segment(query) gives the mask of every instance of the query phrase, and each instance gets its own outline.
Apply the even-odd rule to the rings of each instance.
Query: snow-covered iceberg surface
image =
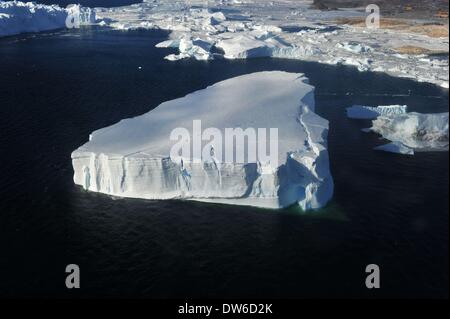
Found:
[[[375,119],[381,115],[390,115],[403,114],[407,112],[407,105],[390,105],[373,107],[367,106],[357,105],[353,105],[353,106],[346,108],[348,118],[357,119]]]
[[[79,25],[95,23],[95,11],[89,8],[81,7],[77,5],[67,9],[59,7],[58,5],[44,5],[31,2],[8,1],[6,2],[0,2],[0,37],[14,35],[29,32],[37,32],[58,29],[66,27],[66,21]],[[76,21],[70,21],[69,14],[75,17]]]
[[[412,112],[396,115],[380,116],[373,121],[371,131],[375,132],[381,135],[386,139],[390,140],[394,142],[375,149],[406,154],[413,154],[413,151],[449,151],[449,113],[429,114],[424,114]]]
[[[272,208],[278,208],[296,204],[306,210],[320,208],[329,201],[333,193],[333,181],[330,173],[327,146],[328,122],[314,113],[314,89],[303,75],[276,71],[249,74],[226,80],[181,98],[163,103],[144,115],[125,120],[92,133],[88,142],[73,152],[74,182],[88,190],[117,196],[150,199],[187,199]],[[251,159],[248,152],[244,159],[237,159],[237,155],[226,158],[227,154],[234,154],[252,148],[250,138],[233,143],[222,142],[216,135],[229,129],[241,129],[248,133],[253,127],[258,133],[258,140],[261,136],[260,128],[269,133],[269,129],[278,129],[277,138],[273,140],[270,132],[270,143],[265,143],[263,154],[274,152],[276,160]],[[175,142],[169,138],[176,128],[192,133],[192,143],[195,144],[195,136],[203,139],[198,146],[192,145],[193,155],[199,146],[208,147],[214,152],[208,160],[186,156],[186,152],[174,155],[171,150]],[[195,126],[199,123],[205,131],[197,136]],[[219,156],[220,150],[226,157]],[[258,143],[258,155],[261,147]]]

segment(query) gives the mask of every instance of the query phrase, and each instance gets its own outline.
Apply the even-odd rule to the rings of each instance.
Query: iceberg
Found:
[[[348,118],[357,119],[375,119],[381,115],[390,115],[403,114],[407,112],[407,105],[390,105],[373,107],[367,106],[357,105],[353,105],[353,106],[346,108]]]
[[[308,84],[308,79],[302,74],[273,71],[249,74],[226,80],[181,98],[163,103],[146,114],[120,122],[92,133],[88,142],[74,151],[71,156],[74,170],[74,182],[89,191],[98,192],[120,197],[151,199],[181,199],[272,208],[281,208],[296,204],[305,210],[321,208],[331,199],[333,192],[333,180],[330,173],[327,146],[328,121],[314,113],[314,87]],[[227,156],[227,154],[239,154],[253,147],[249,134],[246,139],[249,145],[238,143],[237,139],[231,143],[221,143],[215,134],[213,140],[204,139],[205,133],[224,132],[231,128],[247,132],[251,128],[258,128],[258,155],[261,148],[275,152],[275,158],[251,157]],[[174,142],[171,138],[173,133],[180,130],[189,131],[190,127],[194,133],[186,139],[192,143],[193,156],[189,156],[191,148],[190,144],[187,152],[173,153]],[[274,128],[277,132],[276,144],[259,144],[260,130],[270,129],[270,137]],[[210,157],[195,158],[195,149],[200,146],[210,151]],[[199,146],[195,127],[199,122],[206,130],[200,134],[201,141]],[[225,154],[225,160],[219,153]]]
[[[76,24],[79,25],[91,24],[95,23],[95,11],[89,8],[82,7],[78,5],[74,5],[69,8],[62,8],[57,5],[44,5],[31,2],[9,1],[5,2],[0,2],[0,37],[14,35],[22,33],[46,31],[51,30],[58,29],[66,27],[66,21],[76,13]]]
[[[268,57],[294,59],[299,59],[321,54],[320,50],[308,44],[304,44],[297,46],[288,44],[271,32],[258,32],[253,31],[249,32],[241,32],[237,35],[233,34],[230,36],[227,34],[222,35],[222,39],[217,42],[216,47],[224,51],[224,58],[229,59],[243,59],[261,57]]]
[[[372,124],[371,131],[379,134],[384,138],[392,141],[395,145],[379,147],[377,149],[394,152],[412,154],[407,148],[417,151],[448,151],[449,147],[449,133],[448,129],[449,123],[449,113],[425,114],[413,112],[404,114],[381,116],[374,120]],[[396,145],[402,147],[392,147]]]
[[[193,57],[197,60],[210,60],[213,56],[210,52],[212,45],[207,41],[203,40],[199,38],[193,39],[187,39],[183,38],[178,41],[165,41],[158,44],[157,47],[161,48],[164,47],[177,47],[180,52],[178,55],[173,54],[165,57],[166,60],[173,61],[178,60],[190,57]]]
[[[448,133],[448,123],[449,113],[429,114],[424,114],[413,112],[407,113],[407,105],[390,105],[373,107],[357,105],[346,108],[348,118],[357,119],[372,119],[372,127],[362,130],[365,132],[374,132],[391,141],[390,143],[373,148],[377,150],[402,154],[414,155],[415,151],[448,151],[449,136]]]

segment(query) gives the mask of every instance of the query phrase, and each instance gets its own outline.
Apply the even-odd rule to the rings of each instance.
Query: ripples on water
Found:
[[[351,68],[330,66],[287,60],[267,59],[204,62],[192,61],[167,62],[162,58],[172,50],[153,48],[156,43],[165,39],[165,33],[143,31],[123,32],[94,29],[0,39],[0,118],[2,157],[0,220],[0,295],[58,296],[249,297],[334,297],[338,296],[393,297],[448,297],[448,153],[419,153],[412,157],[372,151],[372,147],[387,142],[372,134],[362,133],[360,129],[369,126],[369,122],[346,119],[344,108],[352,104],[408,104],[411,112],[448,112],[448,92],[434,86],[372,73],[360,73]],[[262,70],[281,70],[305,73],[316,88],[316,112],[330,121],[329,147],[332,171],[335,181],[335,195],[332,203],[316,214],[302,214],[293,208],[279,212],[268,210],[180,201],[153,201],[122,199],[86,192],[73,184],[70,152],[87,141],[89,133],[125,118],[145,113],[164,101],[176,98],[230,77]],[[68,292],[64,285],[64,269],[69,262],[81,265],[82,289]],[[380,265],[382,273],[382,290],[370,291],[364,287],[365,266],[371,263]]]

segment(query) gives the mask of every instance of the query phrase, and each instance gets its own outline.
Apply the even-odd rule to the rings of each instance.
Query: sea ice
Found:
[[[228,59],[263,57],[298,59],[329,64],[341,64],[355,67],[360,71],[374,71],[436,84],[448,89],[449,75],[448,60],[437,57],[411,54],[400,54],[394,49],[403,46],[417,46],[432,52],[448,52],[448,38],[437,38],[395,30],[369,30],[365,28],[348,25],[338,26],[335,21],[341,18],[364,17],[365,13],[354,9],[330,11],[323,11],[312,9],[310,0],[257,0],[237,1],[215,0],[145,0],[141,3],[121,7],[111,8],[82,9],[89,15],[81,24],[94,22],[96,13],[99,17],[97,24],[122,30],[135,29],[162,29],[170,31],[170,46],[179,49],[179,53],[167,55],[166,59],[172,61],[187,58],[193,58],[199,60],[210,60],[221,56]],[[0,37],[25,32],[34,32],[65,27],[67,10],[54,5],[50,6],[16,1],[0,2]],[[289,31],[289,27],[297,27],[299,32]],[[166,42],[157,47],[168,47]],[[194,41],[202,41],[199,46]],[[216,49],[225,51],[220,53]]]
[[[88,190],[118,196],[151,199],[187,199],[272,208],[278,208],[296,204],[305,210],[321,208],[329,201],[333,193],[333,181],[330,173],[327,145],[328,122],[314,113],[314,89],[302,74],[275,71],[249,74],[226,80],[181,98],[163,103],[146,114],[120,122],[92,133],[88,142],[73,152],[74,182]],[[174,142],[170,140],[171,132],[177,128],[191,129],[199,119],[203,128],[215,128],[222,132],[230,128],[268,128],[278,128],[278,148],[270,146],[278,161],[234,157],[222,159],[211,156],[214,160],[201,160],[187,156],[183,153],[179,156],[171,152]],[[207,144],[219,154],[232,154],[245,149],[243,143],[219,143],[215,138]]]
[[[365,17],[365,12],[352,9],[329,11],[311,9],[312,2],[307,0],[255,0],[237,1],[215,0],[202,1],[160,0],[145,0],[141,3],[117,8],[95,8],[105,25],[120,29],[157,28],[171,31],[169,41],[157,46],[178,48],[180,52],[166,56],[168,60],[191,58],[202,60],[209,60],[221,56],[228,59],[237,59],[263,57],[298,59],[329,64],[341,64],[355,67],[360,71],[384,72],[390,75],[409,78],[419,81],[433,83],[448,89],[449,72],[447,59],[409,54],[399,54],[394,49],[403,46],[417,46],[436,52],[448,52],[448,38],[435,38],[419,34],[411,34],[400,30],[370,29],[348,25],[338,25],[335,21],[341,18]],[[206,47],[193,45],[187,49],[179,46],[184,38],[188,41],[198,38],[208,43]],[[212,54],[214,48],[224,51]],[[292,29],[301,30],[293,33]]]

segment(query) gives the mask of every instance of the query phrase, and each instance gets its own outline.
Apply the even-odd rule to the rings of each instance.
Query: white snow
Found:
[[[354,105],[353,106],[346,108],[348,118],[357,119],[374,119],[381,115],[388,115],[403,114],[407,112],[407,105],[392,105],[372,107],[368,106]]]
[[[172,31],[170,37],[171,43],[166,41],[157,47],[171,47],[178,48],[180,52],[166,57],[171,61],[186,58],[209,60],[221,55],[211,54],[212,48],[218,48],[224,51],[222,56],[228,59],[239,59],[259,57],[266,57],[298,59],[329,64],[340,64],[353,66],[362,71],[374,71],[436,84],[448,89],[449,76],[448,59],[413,55],[398,54],[393,48],[410,45],[432,50],[448,52],[448,38],[436,38],[394,30],[359,28],[347,25],[342,26],[335,23],[338,18],[358,17],[365,16],[366,12],[353,9],[330,11],[320,11],[311,8],[312,1],[304,0],[252,0],[240,1],[218,0],[144,0],[143,3],[117,8],[97,8],[98,15],[104,19],[103,24],[119,29],[158,28]],[[283,31],[283,27],[298,27],[302,30],[298,32]],[[197,46],[193,42],[198,38],[207,45]],[[192,45],[182,47],[183,40]]]
[[[81,7],[77,5],[69,9],[62,8],[56,5],[44,5],[31,2],[8,1],[6,2],[0,2],[0,37],[14,35],[22,33],[46,31],[51,30],[58,29],[66,27],[66,20],[71,10],[77,10],[81,13],[79,16],[80,25],[95,23],[95,12],[89,8]]]
[[[306,210],[320,208],[328,202],[333,193],[333,182],[329,169],[327,145],[328,122],[314,113],[314,89],[302,74],[275,71],[249,74],[226,80],[181,98],[163,103],[144,115],[125,120],[92,133],[88,142],[72,153],[75,183],[88,190],[118,196],[151,199],[187,199],[272,208],[278,208],[296,204]],[[194,120],[201,120],[201,128],[217,128],[222,132],[227,128],[278,128],[278,148],[275,153],[279,162],[257,159],[233,160],[204,160],[200,162],[195,158],[172,156],[171,148],[175,142],[170,140],[171,131],[176,128],[186,128],[192,133]],[[222,149],[222,154],[243,150],[243,145],[220,143],[215,139],[209,142],[215,151]]]
[[[416,151],[448,151],[449,147],[449,133],[448,129],[449,123],[449,113],[425,114],[413,112],[409,113],[394,115],[380,116],[372,122],[371,131],[378,133],[384,138],[393,142],[397,145],[401,145]]]

